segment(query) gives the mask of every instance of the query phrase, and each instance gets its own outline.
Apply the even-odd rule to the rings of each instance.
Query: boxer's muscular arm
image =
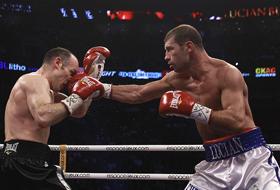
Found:
[[[156,81],[151,82],[143,85],[112,85],[111,99],[124,103],[135,104],[146,102],[157,98],[160,98],[163,93],[173,88],[171,86],[168,82],[165,76],[163,79]]]
[[[52,103],[52,98],[50,92],[49,84],[48,84],[47,80],[39,76],[33,76],[23,79],[22,83],[22,87],[24,90],[26,94],[27,100],[27,105],[31,114],[36,122],[41,126],[43,127],[47,127],[55,124],[59,122],[68,116],[68,112],[65,106],[61,103]]]
[[[247,88],[242,75],[237,69],[231,68],[225,72],[225,76],[223,81],[224,82],[221,93],[221,98],[222,110],[212,111],[210,119],[210,126],[217,127],[221,129],[228,130],[240,130],[244,125],[245,120],[246,122],[245,104],[244,89]]]
[[[83,104],[70,116],[76,118],[81,118],[85,116],[91,104],[92,100],[93,99],[89,98],[87,99],[83,102]],[[55,93],[54,96],[54,102],[56,103],[60,103],[61,101],[62,100],[68,97],[66,94],[60,93]]]

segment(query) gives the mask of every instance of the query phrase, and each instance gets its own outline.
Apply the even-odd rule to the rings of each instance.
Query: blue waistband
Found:
[[[260,128],[256,128],[238,135],[237,135],[225,140],[220,141],[216,143],[210,144],[205,144],[203,145],[205,150],[206,156],[206,161],[210,162],[224,159],[236,156],[243,153],[261,146],[265,145],[266,143],[263,136],[261,131]]]

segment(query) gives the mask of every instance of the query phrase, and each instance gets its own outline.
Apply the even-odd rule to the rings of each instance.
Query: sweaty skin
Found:
[[[225,61],[210,57],[204,49],[198,48],[192,43],[188,42],[181,46],[175,42],[173,38],[171,38],[165,42],[165,59],[172,70],[160,80],[148,83],[144,85],[112,85],[112,91],[111,98],[117,101],[134,104],[149,101],[153,99],[160,98],[164,92],[171,90],[179,90],[186,91],[193,96],[198,103],[212,109],[209,124],[204,124],[196,122],[198,131],[203,140],[206,141],[239,133],[248,128],[254,128],[255,126],[248,101],[248,91],[247,86],[240,71],[235,67]]]
[[[195,98],[197,102],[212,109],[209,126],[198,122],[196,123],[201,136],[204,141],[226,136],[236,133],[241,132],[246,128],[253,128],[255,127],[248,101],[248,89],[240,72],[233,66],[221,60],[211,58],[207,65],[208,69],[206,68],[203,74],[199,75],[198,78],[190,77],[173,72],[166,76],[166,80],[173,89],[178,89],[183,91],[187,91]]]
[[[49,136],[50,130],[49,126],[58,122],[67,116],[67,112],[62,112],[59,110],[65,109],[63,104],[59,103],[55,105],[50,106],[54,99],[52,92],[51,94],[49,83],[46,79],[39,75],[32,74],[28,74],[19,78],[12,90],[9,99],[7,103],[5,114],[5,130],[6,140],[15,139],[19,139],[32,140],[38,142],[42,142],[46,143]]]
[[[43,65],[38,71],[21,76],[17,81],[12,89],[6,105],[5,116],[5,141],[8,141],[12,139],[26,140],[38,142],[47,144],[50,133],[50,127],[58,123],[67,117],[69,114],[65,106],[60,101],[66,97],[58,92],[62,90],[68,81],[78,70],[78,62],[76,57],[72,56],[68,65],[63,67],[59,57],[54,59],[53,64],[47,65]],[[92,100],[89,100],[84,102],[80,109],[79,108],[72,117],[83,117],[85,114]]]

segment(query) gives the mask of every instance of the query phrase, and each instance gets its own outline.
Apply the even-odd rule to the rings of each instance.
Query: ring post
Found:
[[[61,145],[59,145],[60,149],[60,155],[59,164],[61,168],[64,173],[66,172],[66,168],[67,154],[67,148],[65,144]]]

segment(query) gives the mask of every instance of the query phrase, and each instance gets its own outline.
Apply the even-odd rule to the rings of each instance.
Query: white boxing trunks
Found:
[[[195,172],[185,190],[280,190],[280,184],[279,167],[271,151],[267,146],[261,132],[260,128],[256,128],[231,137],[212,141],[211,143],[205,143],[204,145],[206,156],[206,160],[199,163],[195,168]]]

